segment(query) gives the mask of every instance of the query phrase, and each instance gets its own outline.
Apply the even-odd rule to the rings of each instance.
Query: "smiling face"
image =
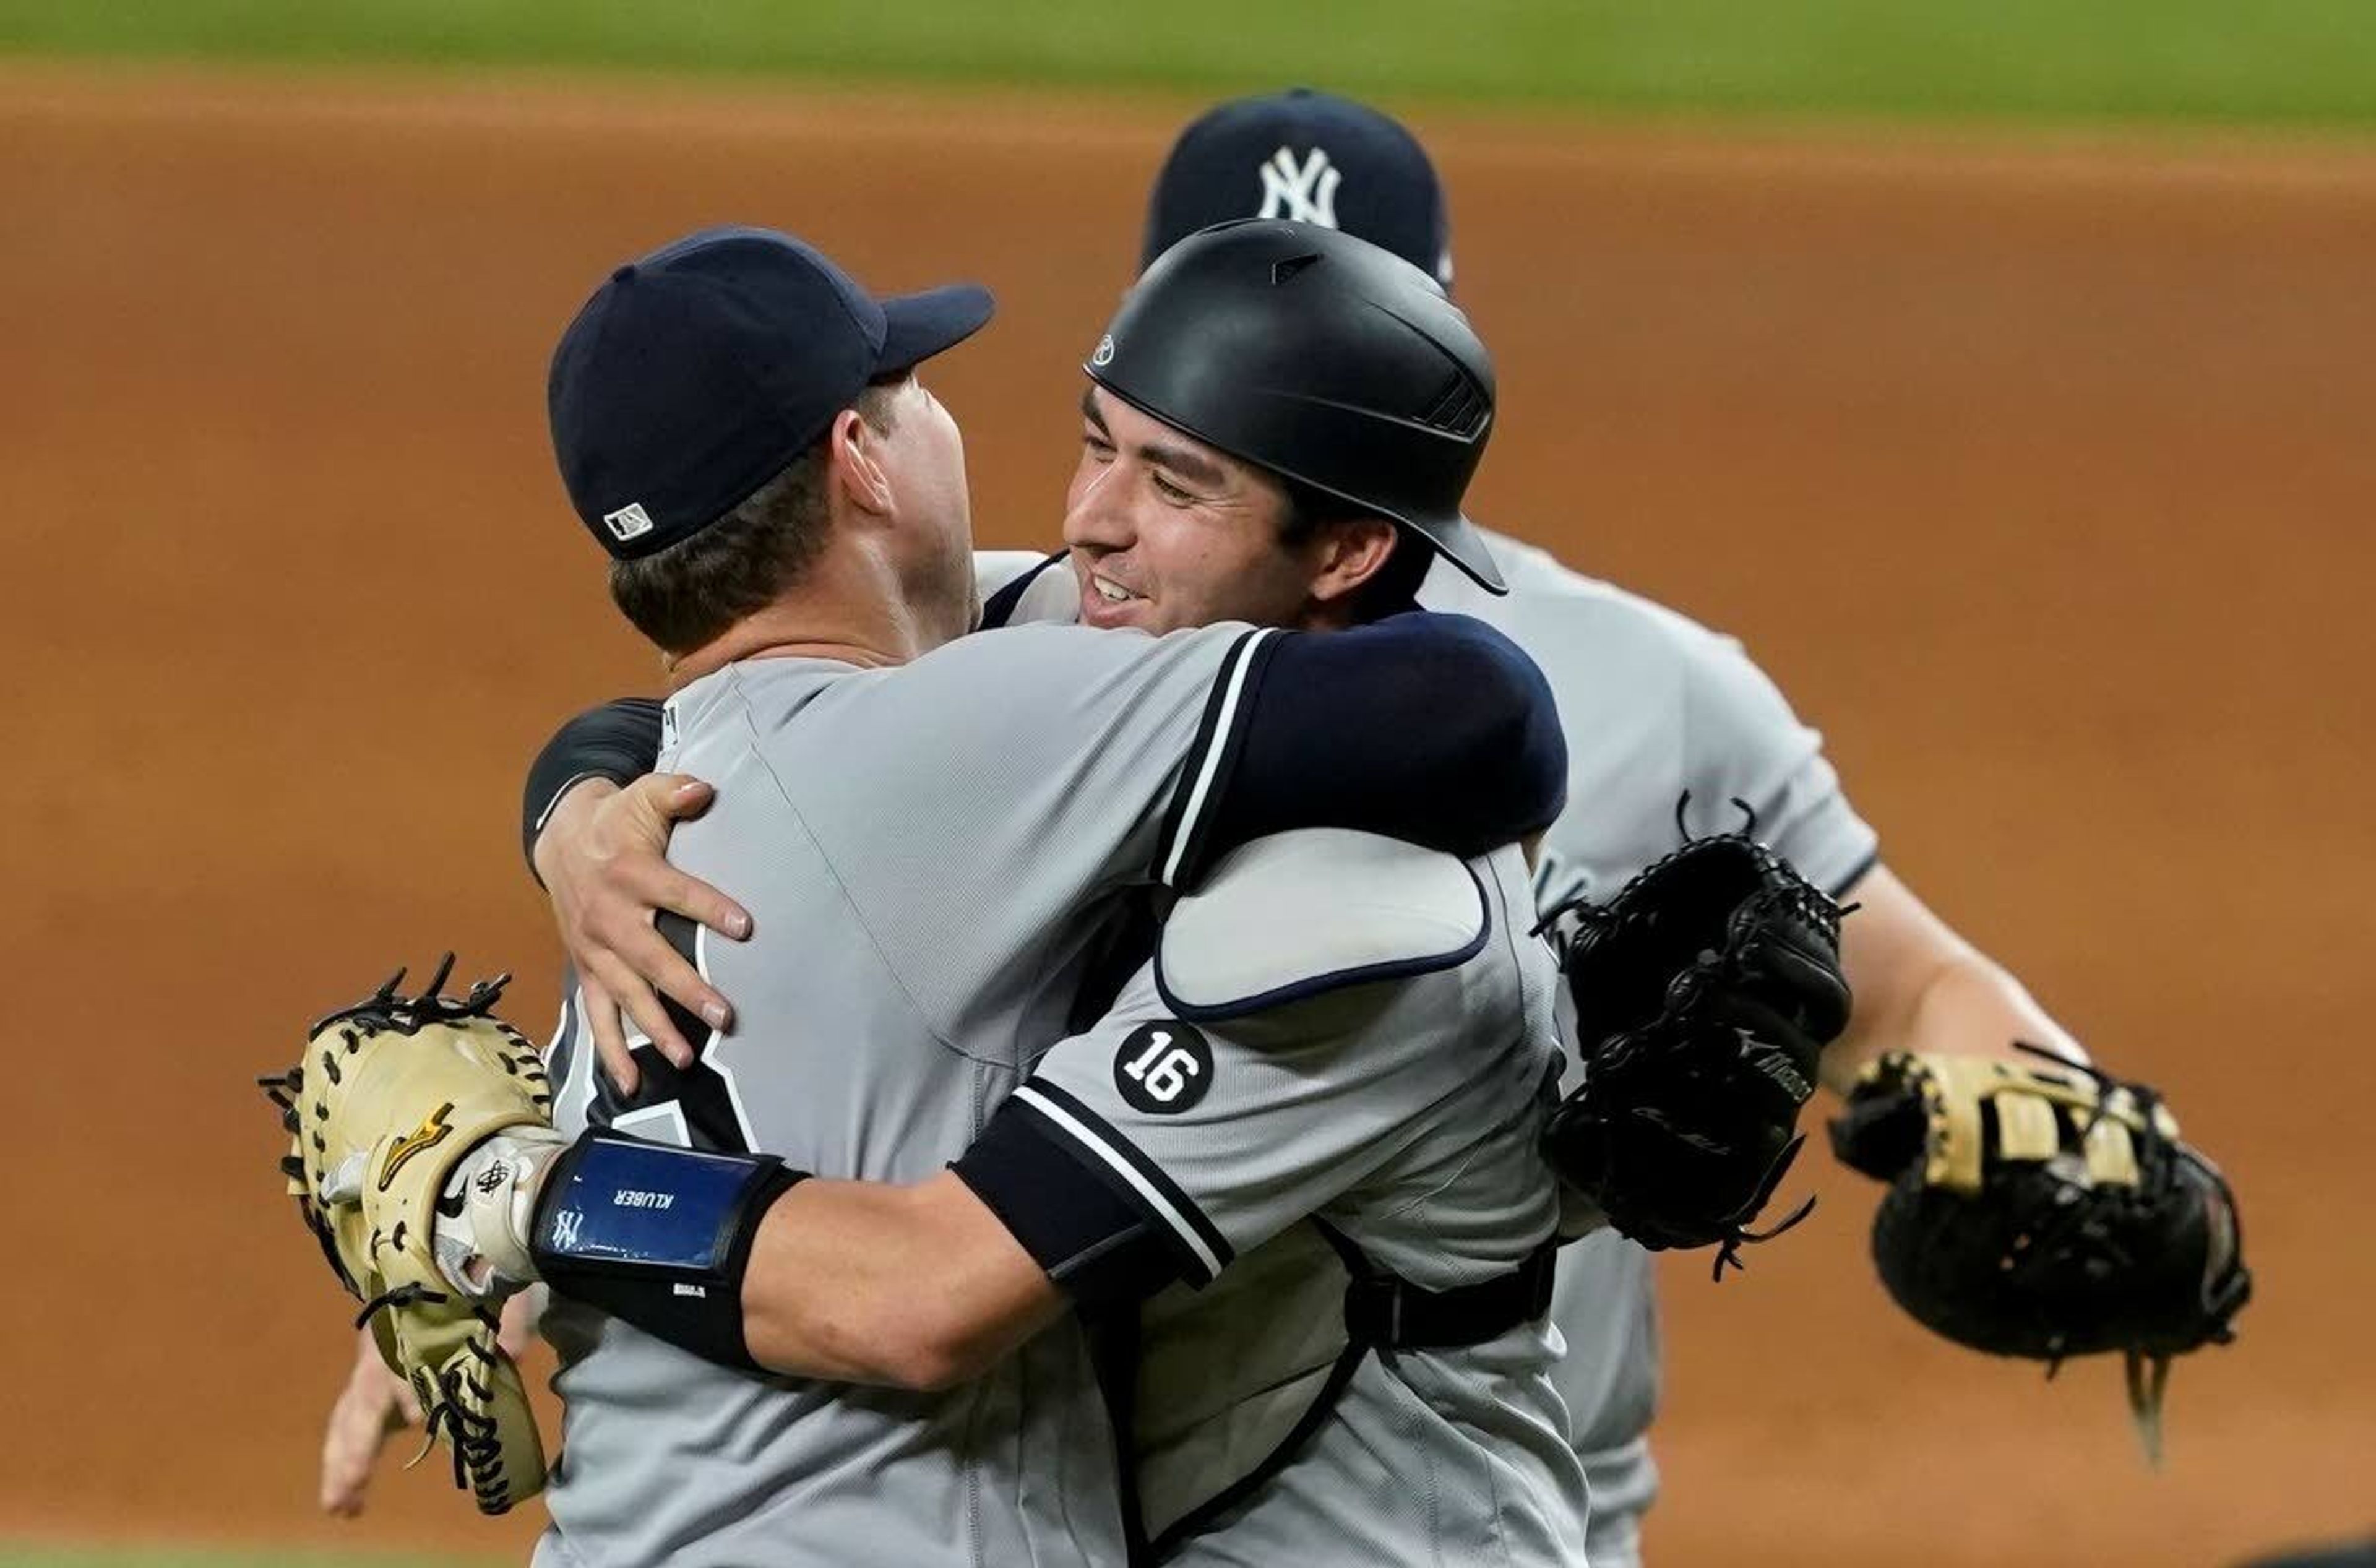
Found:
[[[1218,451],[1092,385],[1083,394],[1080,458],[1067,493],[1064,538],[1080,588],[1082,624],[1100,627],[1133,627],[1157,634],[1230,620],[1292,627],[1327,621],[1355,587],[1373,574],[1394,547],[1392,526],[1373,519],[1307,528],[1290,540],[1294,514],[1286,487],[1274,476]]]

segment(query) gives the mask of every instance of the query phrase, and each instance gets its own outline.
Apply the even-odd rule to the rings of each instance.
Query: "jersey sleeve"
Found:
[[[651,697],[623,697],[575,716],[560,728],[532,761],[523,790],[522,840],[532,875],[534,844],[559,797],[576,783],[599,777],[622,787],[654,769],[660,744],[663,703]],[[976,580],[984,601],[980,629],[995,629],[1025,621],[1067,621],[1072,601],[1068,575],[1057,570],[1066,559],[1064,552],[977,551],[974,555]]]
[[[1209,721],[1214,709],[1242,690],[1279,634],[1232,624],[1158,638],[1037,624],[960,639],[903,668],[837,682],[817,704],[834,706],[824,727],[790,724],[780,737],[759,735],[760,752],[802,817],[853,879],[852,896],[910,926],[928,909],[956,917],[948,941],[979,923],[1051,921],[1099,890],[1143,881],[1156,858],[1178,784],[1229,744],[1230,726]],[[862,789],[849,787],[852,758],[872,758]],[[813,754],[826,735],[843,757]]]
[[[1432,1115],[1471,1075],[1437,1030],[1408,1028],[1407,1015],[1386,1019],[1389,998],[1408,999],[1410,987],[1371,987],[1225,1024],[1189,1025],[1166,1013],[1149,971],[1140,972],[1102,1021],[1051,1049],[954,1169],[1077,1303],[1086,1307],[1139,1299],[1179,1280],[1201,1287],[1238,1256],[1359,1185],[1422,1134]]]
[[[1777,687],[1732,639],[1695,629],[1689,642],[1684,685],[1684,783],[1691,791],[1693,831],[1713,831],[1737,824],[1713,819],[1706,814],[1729,811],[1732,800],[1744,802],[1756,815],[1755,834],[1795,865],[1810,881],[1837,896],[1870,871],[1878,857],[1877,835],[1851,807],[1822,747],[1822,734],[1800,720]]]
[[[760,742],[804,817],[833,844],[868,846],[862,858],[885,909],[955,907],[968,920],[1051,920],[1101,888],[1147,880],[1184,887],[1230,847],[1289,826],[1336,826],[1375,832],[1466,854],[1508,842],[1552,819],[1564,797],[1566,755],[1548,685],[1508,639],[1467,617],[1416,614],[1350,631],[1312,635],[1228,624],[1157,637],[1060,625],[1029,625],[959,641],[906,668],[849,687],[838,727],[852,755],[903,758],[854,790],[839,783],[834,760]],[[1441,714],[1414,732],[1410,713]]]

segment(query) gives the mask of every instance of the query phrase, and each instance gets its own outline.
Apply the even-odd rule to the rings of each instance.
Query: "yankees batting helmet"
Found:
[[[1205,229],[1166,251],[1132,289],[1084,369],[1099,386],[1146,413],[1228,454],[1402,526],[1494,593],[1506,587],[1461,504],[1493,424],[1494,382],[1491,358],[1466,318],[1426,273],[1376,246],[1333,230],[1294,221],[1248,220]]]

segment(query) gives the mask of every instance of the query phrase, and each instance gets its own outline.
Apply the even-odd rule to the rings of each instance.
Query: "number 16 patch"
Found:
[[[1194,1028],[1179,1021],[1166,1021],[1140,1025],[1123,1039],[1114,1063],[1114,1084],[1125,1101],[1139,1111],[1151,1114],[1170,1114],[1185,1111],[1199,1103],[1209,1088],[1214,1061],[1206,1039]]]

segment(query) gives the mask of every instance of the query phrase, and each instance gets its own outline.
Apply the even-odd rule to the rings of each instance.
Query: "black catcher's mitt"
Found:
[[[2231,1321],[2251,1295],[2233,1194],[2218,1170],[2179,1138],[2178,1124],[2154,1090],[2026,1047],[2042,1059],[2037,1065],[1979,1058],[1890,1053],[1867,1069],[1830,1133],[1842,1162],[1891,1184],[1876,1213],[1871,1246],[1883,1285],[1909,1315],[1948,1339],[1984,1352],[2046,1361],[2050,1372],[2066,1357],[2123,1351],[2132,1408],[2149,1458],[2159,1458],[2159,1410],[2171,1357],[2233,1338]]]
[[[1763,1235],[1745,1229],[1770,1197],[1802,1142],[1796,1121],[1815,1085],[1819,1053],[1847,1025],[1851,997],[1838,963],[1839,906],[1751,835],[1755,816],[1736,801],[1749,821],[1741,831],[1693,839],[1633,879],[1607,904],[1556,910],[1547,925],[1574,917],[1562,964],[1575,1006],[1584,1082],[1553,1113],[1545,1146],[1554,1169],[1622,1234],[1650,1249],[1718,1247],[1717,1277],[1746,1241],[1764,1240],[1804,1216],[1805,1207]]]

